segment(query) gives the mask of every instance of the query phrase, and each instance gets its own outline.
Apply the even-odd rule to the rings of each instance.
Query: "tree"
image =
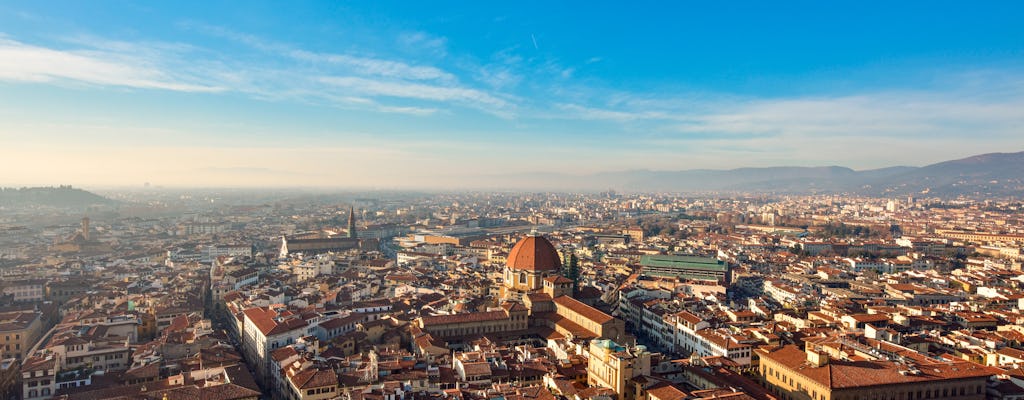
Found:
[[[573,281],[572,294],[577,293],[580,275],[579,262],[578,257],[570,250],[564,255],[565,263],[565,277]]]

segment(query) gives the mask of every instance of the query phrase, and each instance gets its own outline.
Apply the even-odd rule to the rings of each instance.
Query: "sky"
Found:
[[[126,2],[100,1],[0,2],[0,185],[166,186],[426,188],[457,187],[486,179],[499,187],[502,175],[550,173],[581,175],[607,171],[838,165],[859,169],[927,164],[984,153],[1024,151],[1024,3],[1018,2],[761,2],[304,2]]]

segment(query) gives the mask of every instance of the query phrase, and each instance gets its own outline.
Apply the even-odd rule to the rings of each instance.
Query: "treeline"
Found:
[[[870,227],[857,225],[849,225],[842,223],[829,223],[821,227],[817,235],[824,237],[832,237],[847,238],[851,237],[870,238],[880,238],[885,236],[888,232],[887,230],[871,229]]]

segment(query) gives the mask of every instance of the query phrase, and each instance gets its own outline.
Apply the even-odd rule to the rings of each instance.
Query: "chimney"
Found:
[[[829,361],[829,354],[818,346],[812,347],[809,346],[805,351],[807,356],[807,361],[811,366],[816,367],[821,367],[827,365]]]

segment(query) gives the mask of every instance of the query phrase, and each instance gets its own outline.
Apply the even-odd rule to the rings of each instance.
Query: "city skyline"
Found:
[[[450,187],[464,179],[519,173],[591,174],[605,171],[839,165],[860,170],[898,165],[923,165],[990,152],[1015,152],[1024,149],[1024,82],[1019,4],[1008,3],[961,9],[951,3],[887,5],[883,16],[871,4],[841,7],[814,4],[642,7],[529,4],[509,6],[450,4],[446,7],[398,3],[351,4],[303,3],[286,8],[269,4],[162,4],[42,2],[0,5],[0,157],[7,185],[114,185],[219,186],[423,187],[433,180]]]

